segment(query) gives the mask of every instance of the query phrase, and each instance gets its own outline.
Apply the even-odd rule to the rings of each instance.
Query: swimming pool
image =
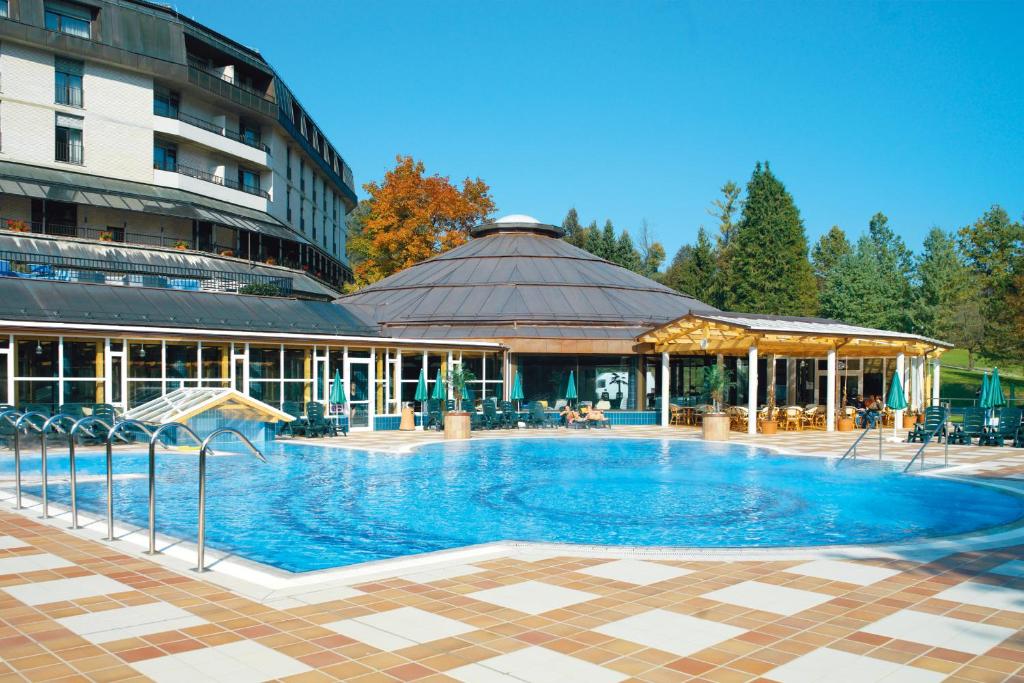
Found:
[[[887,464],[862,461],[837,468],[833,460],[781,455],[746,446],[689,441],[612,438],[601,440],[568,437],[491,440],[430,444],[404,456],[290,443],[269,444],[267,465],[243,454],[214,457],[208,461],[207,545],[296,573],[499,540],[642,546],[766,547],[896,542],[967,532],[1012,522],[1024,516],[1023,498],[992,488],[937,478],[904,475]],[[158,457],[158,532],[192,540],[196,539],[197,462],[194,454],[161,453]],[[115,481],[115,517],[142,526],[147,516],[146,478],[142,477]],[[100,479],[79,482],[79,507],[98,513],[105,509],[105,485]],[[117,454],[114,467],[118,474],[146,472],[146,456],[141,454]],[[104,473],[103,455],[79,455],[80,476]],[[48,462],[53,476],[67,475],[67,455],[52,448]],[[66,482],[50,485],[51,501],[68,502]],[[38,474],[38,457],[24,457],[26,475]],[[25,491],[38,495],[39,486],[26,485]],[[4,459],[1,471],[11,471],[10,458]]]

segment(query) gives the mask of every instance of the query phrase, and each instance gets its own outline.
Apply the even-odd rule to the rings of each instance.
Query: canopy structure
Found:
[[[953,346],[949,343],[922,336],[863,327],[826,319],[722,312],[709,313],[691,313],[642,334],[636,339],[642,350],[683,354],[704,352],[727,355],[746,355],[752,346],[761,354],[798,355],[806,357],[825,357],[830,350],[835,350],[845,357],[894,357],[899,354],[936,356]]]
[[[130,410],[124,414],[125,419],[132,419],[155,424],[165,424],[171,422],[186,422],[208,411],[215,410],[232,419],[275,423],[280,421],[289,422],[295,420],[293,416],[236,390],[223,387],[210,387],[196,388],[180,388]]]

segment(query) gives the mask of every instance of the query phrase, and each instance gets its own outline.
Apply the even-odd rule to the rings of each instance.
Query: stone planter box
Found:
[[[466,412],[449,412],[444,419],[444,439],[466,439],[470,438],[470,415]]]
[[[729,441],[730,423],[729,416],[723,413],[709,413],[704,416],[702,425],[703,437],[705,440],[718,441]]]

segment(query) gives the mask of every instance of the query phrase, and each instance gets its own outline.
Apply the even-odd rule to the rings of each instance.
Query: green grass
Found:
[[[976,353],[974,360],[976,369],[998,367],[1000,371],[1001,378],[1005,375],[1024,377],[1024,361],[994,360]],[[968,364],[968,352],[963,349],[952,349],[941,356],[942,365],[952,365],[966,368]]]
[[[943,366],[941,372],[940,392],[943,398],[974,399],[982,381],[983,371],[979,370],[971,371]],[[1015,398],[1015,406],[1024,398],[1024,379],[1019,376],[1004,375],[1000,366],[1000,382],[1005,396],[1008,400],[1012,394]]]

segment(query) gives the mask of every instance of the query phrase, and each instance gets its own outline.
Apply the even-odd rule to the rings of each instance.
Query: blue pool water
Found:
[[[306,571],[503,539],[609,545],[759,547],[891,542],[962,533],[1011,522],[1024,516],[1022,498],[995,489],[929,477],[903,475],[890,466],[862,461],[837,468],[832,460],[782,456],[743,446],[687,441],[566,439],[483,440],[426,446],[407,456],[289,444],[268,444],[269,464],[241,454],[212,457],[208,464],[208,545],[287,570]],[[158,530],[173,537],[196,538],[197,462],[194,453],[158,455]],[[145,477],[115,481],[116,518],[144,526],[147,515]],[[105,484],[100,480],[79,483],[80,507],[97,512],[104,509]],[[145,473],[145,455],[117,454],[116,473]],[[105,469],[102,454],[79,457],[80,474],[101,474]],[[56,477],[67,473],[66,455],[51,448],[50,470]],[[68,502],[68,486],[54,483],[50,488],[51,500]],[[38,473],[37,457],[24,459],[26,474]],[[0,471],[10,472],[11,460],[5,457]],[[38,484],[25,490],[38,495]]]

